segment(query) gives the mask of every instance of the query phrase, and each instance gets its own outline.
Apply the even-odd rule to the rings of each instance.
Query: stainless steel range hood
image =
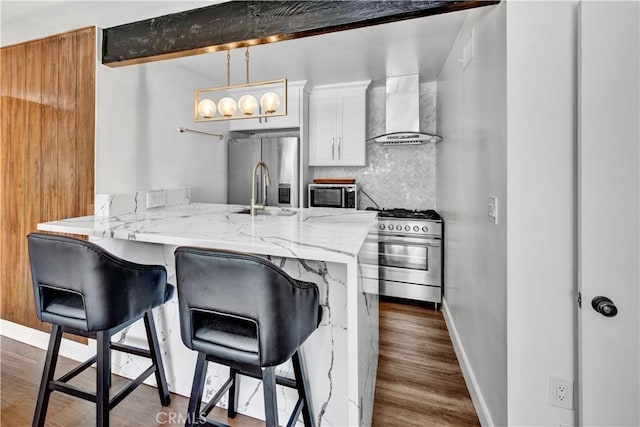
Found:
[[[409,145],[422,144],[430,142],[439,142],[442,138],[437,135],[421,132],[419,131],[419,74],[412,74],[400,76],[387,77],[386,82],[386,133],[371,139],[377,143],[384,145]]]

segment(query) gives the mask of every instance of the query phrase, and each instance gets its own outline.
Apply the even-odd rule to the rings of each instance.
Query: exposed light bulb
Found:
[[[258,101],[254,96],[250,95],[243,95],[238,102],[238,106],[241,112],[246,115],[252,115],[255,113],[258,106]]]
[[[275,113],[280,103],[280,100],[277,94],[273,92],[268,92],[263,94],[260,100],[261,107],[263,112],[267,114],[271,114]]]
[[[211,118],[215,115],[216,111],[216,106],[215,102],[209,99],[202,99],[198,104],[198,112],[201,117],[207,119]]]
[[[228,97],[224,97],[219,101],[218,105],[218,109],[224,117],[232,117],[235,113],[237,109],[237,105],[234,99]]]

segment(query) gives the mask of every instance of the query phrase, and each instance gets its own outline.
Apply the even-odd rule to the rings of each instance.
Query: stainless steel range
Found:
[[[383,209],[378,211],[379,271],[379,289],[380,295],[423,301],[427,301],[440,304],[442,300],[443,270],[443,254],[442,250],[443,222],[439,214],[433,210],[417,211],[402,209]]]

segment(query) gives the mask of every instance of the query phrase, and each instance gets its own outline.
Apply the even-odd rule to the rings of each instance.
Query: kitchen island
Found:
[[[378,355],[377,213],[342,209],[294,209],[287,211],[273,209],[253,217],[242,212],[243,205],[185,204],[114,215],[80,217],[38,224],[39,230],[90,236],[90,240],[121,257],[135,262],[161,264],[167,268],[170,283],[175,283],[174,250],[180,245],[241,251],[263,256],[282,268],[295,278],[316,283],[319,287],[323,316],[320,326],[303,345],[302,352],[307,367],[314,415],[318,425],[343,426],[370,425],[371,421]],[[186,348],[181,342],[177,300],[175,296],[171,301],[154,311],[170,390],[185,396],[189,395],[197,354]],[[258,418],[264,419],[261,382],[243,376],[240,389],[239,412]],[[113,356],[113,372],[132,378],[146,368],[146,360],[116,352]],[[204,398],[209,399],[226,380],[228,368],[210,363],[207,375]],[[138,345],[146,345],[143,325],[139,321],[113,338],[120,342]],[[297,398],[295,390],[278,387],[279,419],[286,420]],[[292,376],[292,368],[289,362],[277,368],[280,375]]]

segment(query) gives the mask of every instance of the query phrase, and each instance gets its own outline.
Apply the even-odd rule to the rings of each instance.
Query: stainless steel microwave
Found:
[[[357,209],[357,197],[358,189],[357,184],[309,184],[308,193],[309,207],[319,207],[346,208]]]

